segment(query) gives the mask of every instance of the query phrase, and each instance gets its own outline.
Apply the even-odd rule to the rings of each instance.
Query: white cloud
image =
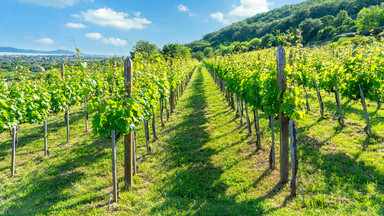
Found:
[[[108,26],[124,30],[137,29],[146,29],[148,24],[153,23],[145,18],[142,18],[138,16],[131,18],[127,18],[130,14],[122,12],[117,12],[110,8],[100,8],[102,9],[92,10],[92,9],[85,11],[81,11],[81,13],[72,15],[72,16],[100,26]],[[140,12],[135,12],[134,15],[140,15]]]
[[[78,29],[86,28],[86,26],[84,24],[80,23],[74,23],[68,22],[70,23],[66,23],[65,26],[69,28],[73,28]]]
[[[93,40],[99,40],[104,37],[99,33],[88,33],[84,36],[87,38]]]
[[[212,18],[223,24],[228,25],[226,24],[230,24],[230,22],[228,20],[224,19],[224,14],[220,12],[215,12],[217,13],[210,14],[211,18]]]
[[[186,6],[182,4],[179,4],[177,7],[179,11],[184,12],[188,12],[188,14],[190,17],[194,16],[198,16],[196,15],[198,14],[190,12],[190,9]]]
[[[184,6],[186,5],[181,4],[180,3],[177,7],[179,11],[185,12],[189,11],[188,7]]]
[[[108,44],[116,46],[125,46],[127,44],[126,40],[122,40],[124,39],[109,37],[111,38],[104,38],[100,33],[94,32],[96,33],[88,33],[84,36],[87,38],[93,40],[100,40],[102,43],[107,44]]]
[[[211,14],[211,18],[212,18],[225,25],[250,17],[262,12],[267,12],[268,10],[268,5],[270,5],[271,4],[266,1],[268,0],[240,0],[240,6],[235,6],[235,8],[224,15],[223,13],[219,12],[218,12]]]
[[[35,41],[35,42],[43,45],[50,45],[54,44],[54,41],[52,39],[48,38],[41,38],[36,40]]]
[[[78,0],[19,0],[20,2],[25,3],[35,4],[43,6],[56,7],[62,8],[66,6],[70,6],[74,5],[74,3]]]
[[[116,46],[124,46],[128,43],[124,40],[119,38],[115,38],[111,37],[109,38],[102,38],[101,41],[106,44],[110,44]]]

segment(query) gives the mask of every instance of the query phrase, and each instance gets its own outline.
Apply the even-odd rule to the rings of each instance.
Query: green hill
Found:
[[[249,41],[251,44],[247,44],[250,50],[269,46],[270,45],[276,45],[277,41],[275,37],[276,31],[285,32],[292,27],[294,29],[299,28],[303,31],[302,35],[305,43],[316,41],[323,41],[332,39],[336,35],[349,32],[356,32],[357,28],[354,20],[361,9],[374,5],[380,5],[384,0],[309,0],[302,3],[284,6],[280,8],[272,10],[268,12],[259,14],[241,21],[234,23],[215,32],[204,35],[202,39],[186,45],[195,53],[200,51],[203,52],[205,48],[210,47],[225,53],[223,46],[237,45],[236,44]],[[205,56],[210,51],[205,51]]]

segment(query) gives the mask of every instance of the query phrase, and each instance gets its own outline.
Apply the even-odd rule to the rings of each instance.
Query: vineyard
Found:
[[[238,215],[283,214],[301,215],[347,214],[384,215],[384,164],[384,111],[381,105],[384,100],[384,52],[380,43],[366,46],[336,48],[322,47],[317,48],[283,47],[207,59],[202,63],[193,60],[135,57],[133,62],[129,58],[115,62],[110,61],[101,67],[92,67],[80,60],[73,66],[62,65],[62,69],[32,80],[24,75],[14,82],[0,81],[0,210],[10,215],[73,215],[80,214],[183,215]]]

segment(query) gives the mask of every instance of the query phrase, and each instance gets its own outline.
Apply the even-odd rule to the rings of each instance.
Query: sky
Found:
[[[237,21],[286,5],[298,3],[306,0],[181,0],[73,0],[0,0],[0,46],[13,47],[23,49],[51,50],[62,49],[74,51],[76,45],[82,53],[93,54],[126,56],[138,40],[144,40],[155,44],[160,48],[169,43],[186,43],[201,39],[203,35],[216,31]]]

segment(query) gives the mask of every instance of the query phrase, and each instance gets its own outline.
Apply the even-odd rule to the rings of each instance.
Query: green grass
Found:
[[[74,107],[71,111],[71,142],[66,144],[66,131],[63,114],[49,118],[49,137],[50,157],[43,157],[42,125],[22,125],[16,157],[16,177],[10,178],[11,141],[9,133],[0,133],[0,214],[7,210],[7,215],[105,215],[109,214],[122,215],[338,215],[384,215],[384,210],[384,137],[384,110],[376,110],[373,103],[368,102],[375,139],[367,139],[363,129],[365,120],[363,111],[359,102],[341,100],[347,127],[340,128],[335,118],[337,111],[333,96],[322,92],[327,114],[327,119],[321,119],[315,92],[309,91],[311,110],[305,117],[297,122],[298,128],[299,154],[298,190],[305,188],[306,207],[303,207],[301,192],[296,198],[291,198],[289,184],[283,185],[279,184],[279,144],[277,138],[276,149],[276,170],[272,171],[268,169],[268,157],[271,141],[267,118],[261,114],[262,142],[262,149],[256,152],[254,129],[252,137],[247,137],[247,126],[240,126],[235,114],[227,105],[222,94],[207,71],[200,66],[196,71],[187,89],[177,103],[175,112],[166,123],[165,128],[161,128],[157,117],[158,141],[151,140],[153,155],[146,155],[145,139],[142,125],[138,130],[138,155],[139,173],[134,178],[134,187],[128,191],[121,191],[119,202],[111,205],[108,212],[108,197],[112,190],[111,161],[110,140],[101,140],[89,133],[84,133],[83,107]],[[118,175],[121,188],[123,184],[123,144],[121,139],[118,144]],[[278,138],[278,122],[275,121],[276,137]]]

